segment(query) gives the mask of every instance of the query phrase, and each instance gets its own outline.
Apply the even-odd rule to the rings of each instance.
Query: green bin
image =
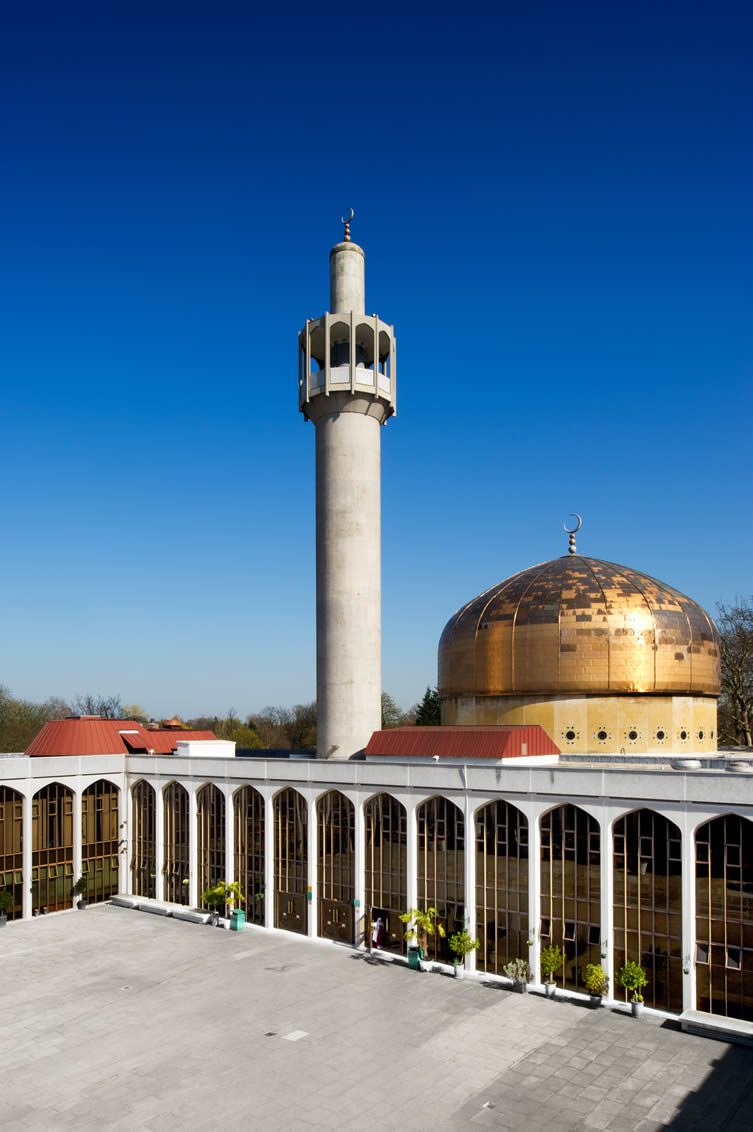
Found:
[[[415,946],[409,946],[408,951],[409,968],[416,970],[420,970],[420,962],[424,957],[424,951],[422,948]]]
[[[241,931],[245,930],[246,919],[245,912],[241,909],[234,909],[231,913],[230,931]]]

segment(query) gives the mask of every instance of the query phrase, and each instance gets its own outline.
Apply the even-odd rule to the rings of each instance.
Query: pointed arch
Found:
[[[23,813],[24,799],[22,794],[3,784],[0,788],[0,888],[11,894],[13,905],[7,912],[10,920],[22,917],[23,891]]]
[[[189,797],[186,788],[176,781],[172,781],[163,788],[162,799],[164,810],[163,841],[163,858],[164,896],[167,901],[184,905],[189,904],[189,854],[190,850],[189,817]]]
[[[32,796],[32,909],[46,908],[49,912],[71,908],[72,899],[73,871],[73,790],[59,782],[51,782]]]
[[[444,938],[435,935],[428,940],[428,958],[450,962],[453,958],[448,946],[450,935],[465,928],[465,825],[463,812],[456,804],[443,796],[435,795],[421,803],[416,810],[418,843],[417,860],[417,895],[419,908],[436,907],[446,933]]]
[[[247,921],[261,926],[265,924],[266,889],[265,882],[265,801],[260,792],[250,785],[245,785],[236,791],[233,797],[235,829],[235,878],[240,884],[244,899],[242,906],[245,910]]]
[[[529,879],[528,836],[528,820],[518,808],[503,799],[497,799],[479,808],[474,815],[476,866],[476,925],[480,946],[476,956],[478,969],[501,975],[505,964],[518,957],[526,956],[529,927],[528,887]]]
[[[558,975],[558,982],[567,989],[583,991],[586,964],[600,964],[602,935],[600,895],[600,829],[598,821],[585,810],[570,803],[563,803],[548,810],[540,818],[541,846],[541,923],[540,932],[542,945],[550,945],[564,949],[565,961]]]
[[[81,801],[82,843],[82,874],[87,880],[86,900],[92,903],[103,902],[119,892],[119,789],[110,779],[99,779],[83,790]]]
[[[645,968],[649,982],[642,992],[648,1006],[680,1013],[683,1006],[682,903],[682,838],[680,829],[675,823],[652,809],[638,808],[623,815],[614,822],[612,833],[613,859],[613,946],[614,968],[612,975],[615,997],[623,993],[616,983],[617,972],[628,959],[639,963]]]
[[[695,967],[697,1009],[753,1022],[753,821],[732,813],[719,816],[701,825],[695,835],[696,937]]]
[[[214,782],[203,784],[197,793],[197,873],[199,902],[203,904],[202,897],[203,892],[226,879],[226,809],[224,793]]]
[[[316,804],[317,822],[317,855],[319,934],[324,937],[351,943],[355,943],[355,808],[353,803],[339,790],[330,790],[319,797]]]
[[[275,853],[274,867],[275,883],[275,926],[303,934],[308,934],[308,908],[307,901],[308,879],[308,809],[305,797],[292,787],[285,787],[273,797]]]
[[[152,899],[156,897],[156,791],[145,779],[140,779],[132,786],[132,849],[131,872],[131,893]]]
[[[398,917],[407,909],[407,812],[405,806],[390,794],[383,792],[372,796],[364,804],[365,840],[365,889],[366,911],[373,928],[371,943],[381,949],[405,953],[404,927]]]

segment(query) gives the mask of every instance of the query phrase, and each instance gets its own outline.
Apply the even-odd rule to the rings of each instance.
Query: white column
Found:
[[[407,869],[407,885],[406,889],[408,909],[417,907],[418,901],[418,886],[417,879],[418,857],[416,801],[412,799],[406,803],[407,817],[406,825],[407,841],[406,851]]]
[[[22,887],[22,919],[30,919],[32,915],[32,863],[33,837],[32,796],[23,796],[22,863],[23,882]]]
[[[132,857],[132,837],[131,833],[133,826],[133,804],[132,793],[126,777],[124,786],[119,793],[119,842],[119,866],[118,891],[122,894],[132,892],[132,875],[131,871]]]
[[[465,851],[464,855],[465,921],[466,930],[472,938],[476,935],[476,854],[475,823],[473,813],[473,802],[470,796],[466,793],[465,802]],[[476,971],[476,951],[471,951],[466,958],[466,966],[469,971]]]
[[[189,788],[189,905],[194,908],[199,906],[198,879],[198,828],[197,805],[197,794],[195,785],[190,783]]]
[[[691,831],[687,814],[682,829],[682,942],[683,970],[688,969],[688,975],[683,974],[683,1010],[695,1010],[696,998],[696,967],[695,963],[696,913],[695,860],[695,836]]]
[[[265,842],[265,855],[264,859],[265,879],[265,927],[270,928],[275,927],[275,904],[276,900],[275,879],[275,844],[274,811],[273,799],[269,796],[265,801],[265,822],[264,826]]]
[[[82,793],[83,787],[79,784],[73,787],[73,884],[82,876]],[[74,907],[76,898],[71,897]]]
[[[164,797],[161,782],[153,785],[155,790],[155,898],[160,901],[165,899],[164,868]]]
[[[233,883],[235,879],[235,842],[234,833],[235,827],[232,788],[226,786],[223,791],[225,802],[225,880],[229,883]]]
[[[365,823],[363,807],[363,803],[359,797],[355,803],[354,887],[354,907],[355,939],[356,945],[361,946],[370,935],[370,928],[369,911],[365,905]]]
[[[609,999],[615,999],[616,981],[616,973],[614,969],[614,941],[613,918],[614,894],[613,875],[613,842],[611,818],[608,813],[604,820],[599,819],[600,835],[600,914],[601,934],[600,961],[610,980]]]
[[[529,950],[528,962],[532,969],[532,981],[539,984],[541,980],[539,963],[540,951],[541,887],[541,844],[539,814],[528,815],[528,862],[529,866],[528,885],[528,938],[532,939],[533,943]]]
[[[316,801],[311,797],[308,801],[308,891],[308,926],[307,933],[309,937],[316,937],[318,933],[318,883],[317,868],[318,864],[317,849],[317,822]]]

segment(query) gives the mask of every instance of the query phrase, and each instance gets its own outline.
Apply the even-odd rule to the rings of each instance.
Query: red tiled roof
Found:
[[[497,760],[516,757],[559,754],[559,750],[540,725],[521,725],[517,726],[460,726],[434,727],[408,726],[374,732],[365,749],[366,756],[414,758],[477,759]]]
[[[178,742],[201,740],[216,740],[216,735],[210,730],[191,730],[171,728],[167,730],[149,730],[144,732],[147,742],[147,749],[153,750],[156,754],[169,753],[175,750]]]
[[[71,717],[47,723],[32,741],[26,752],[30,757],[50,757],[125,754],[140,752],[170,753],[175,750],[177,741],[187,739],[216,739],[212,731],[148,731],[135,721],[103,719],[96,717]]]

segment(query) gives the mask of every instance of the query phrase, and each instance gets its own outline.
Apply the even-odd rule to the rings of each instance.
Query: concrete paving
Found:
[[[683,1034],[659,1015],[636,1020],[618,1012],[514,994],[473,980],[414,973],[399,965],[370,960],[347,949],[253,929],[237,934],[104,905],[9,925],[0,931],[3,991],[0,1061],[3,1071],[0,1118],[3,1129],[216,1129],[241,1125],[251,1129],[333,1128],[430,1129],[474,1126],[554,1132],[584,1128],[644,1132],[660,1128],[753,1129],[753,1051]]]

